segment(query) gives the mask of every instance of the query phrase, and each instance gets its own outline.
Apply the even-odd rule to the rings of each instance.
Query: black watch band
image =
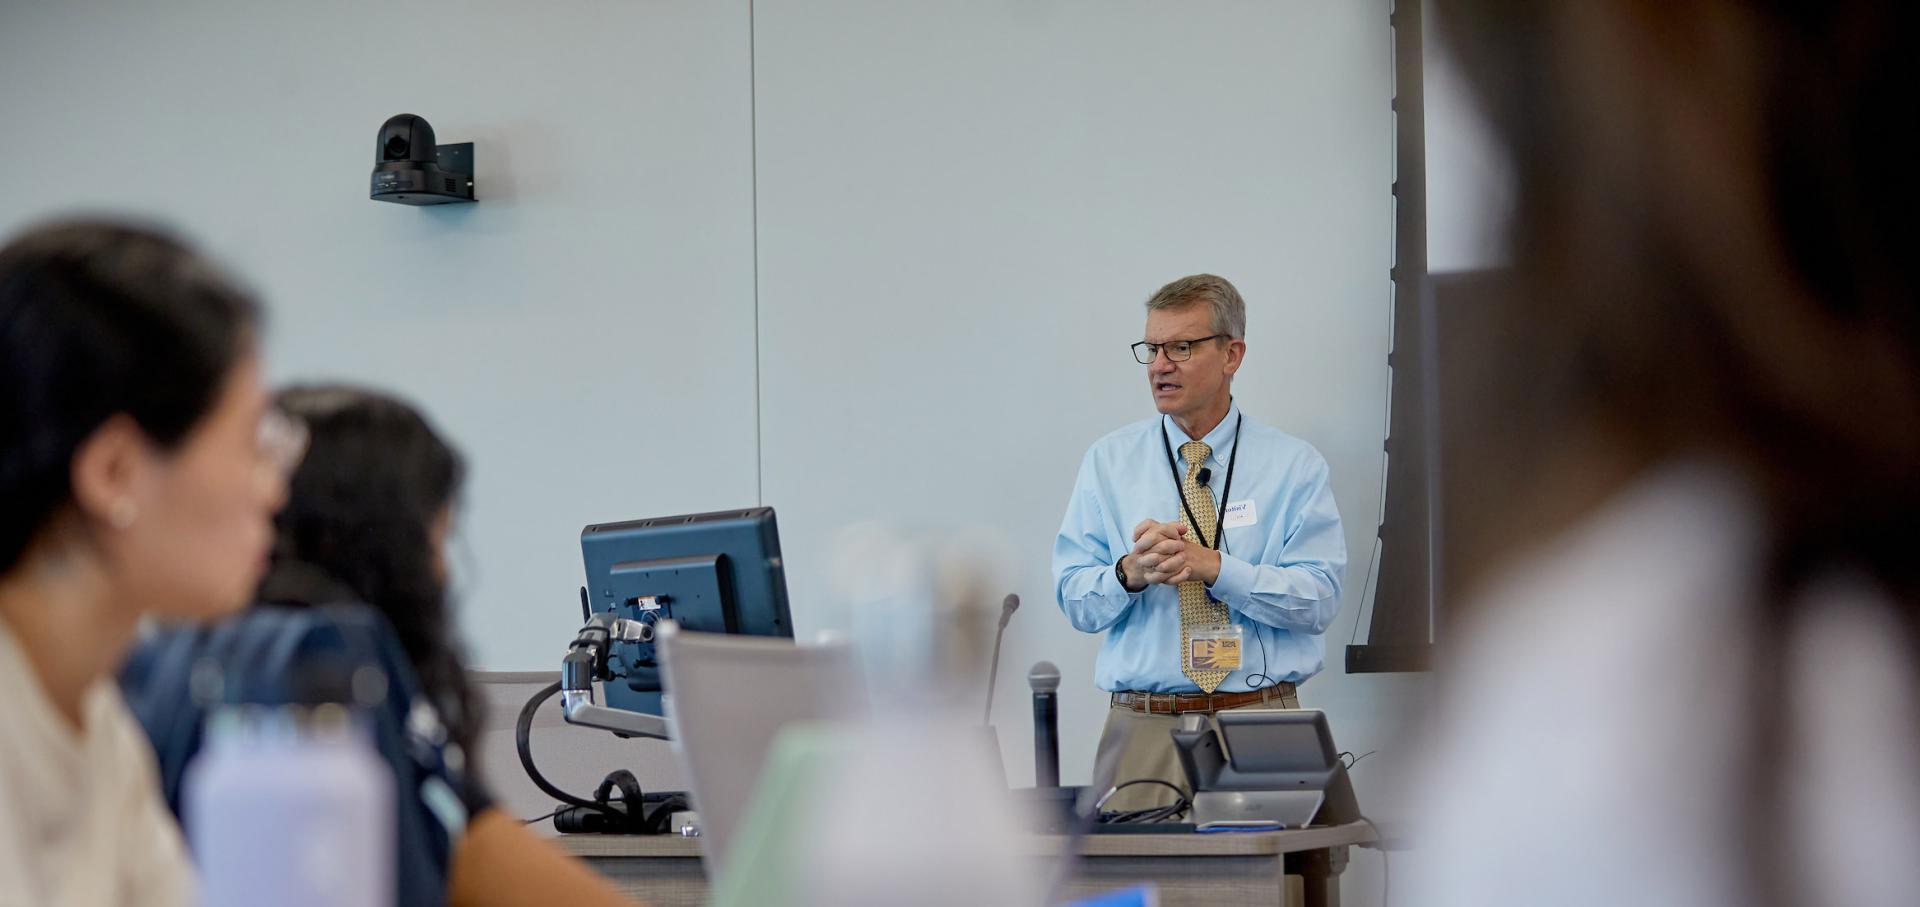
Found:
[[[1122,586],[1123,590],[1131,594],[1144,590],[1135,590],[1128,585],[1127,577],[1124,570],[1123,565],[1124,560],[1127,555],[1123,555],[1120,559],[1116,561],[1114,571],[1118,582]]]

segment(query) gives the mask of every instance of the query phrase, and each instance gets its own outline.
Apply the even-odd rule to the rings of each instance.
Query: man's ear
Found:
[[[1226,353],[1225,373],[1229,378],[1235,374],[1243,362],[1246,349],[1245,340],[1236,338],[1230,340]]]
[[[76,509],[87,525],[119,529],[128,528],[137,517],[152,478],[154,448],[151,440],[129,415],[118,414],[105,421],[80,445],[73,458],[70,470],[70,481]]]

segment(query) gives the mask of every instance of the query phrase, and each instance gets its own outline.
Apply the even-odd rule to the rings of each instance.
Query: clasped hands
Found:
[[[1182,582],[1197,581],[1210,585],[1218,579],[1221,554],[1191,538],[1186,526],[1180,522],[1163,523],[1148,519],[1136,526],[1133,533],[1135,543],[1133,549],[1121,559],[1121,567],[1127,578],[1126,586],[1134,592],[1156,583],[1178,586]]]

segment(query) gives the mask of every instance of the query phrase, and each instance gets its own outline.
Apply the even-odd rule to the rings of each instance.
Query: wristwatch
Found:
[[[1124,590],[1130,593],[1136,593],[1144,590],[1135,590],[1129,586],[1126,574],[1123,568],[1123,563],[1126,556],[1125,554],[1116,562],[1114,570],[1117,580]]]

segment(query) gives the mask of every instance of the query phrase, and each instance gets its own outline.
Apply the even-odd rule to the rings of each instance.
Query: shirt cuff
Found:
[[[1252,564],[1229,554],[1221,553],[1219,574],[1209,589],[1214,598],[1238,609],[1243,607],[1249,601],[1257,571]]]

